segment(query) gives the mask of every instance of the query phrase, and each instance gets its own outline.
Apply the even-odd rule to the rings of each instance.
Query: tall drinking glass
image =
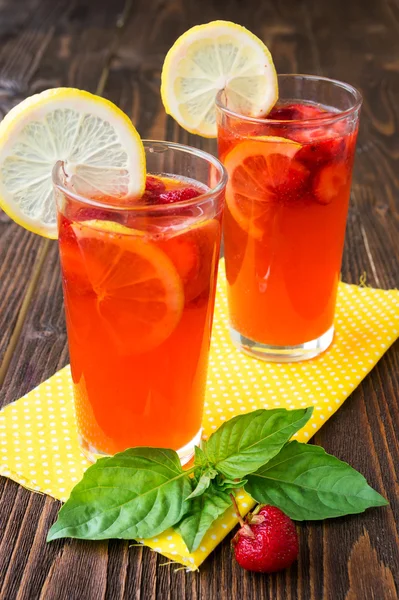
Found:
[[[58,210],[59,242],[69,347],[78,430],[82,449],[91,460],[136,446],[165,447],[175,449],[183,462],[189,460],[200,437],[221,234],[221,222],[226,174],[218,160],[202,151],[173,143],[146,141],[145,146],[148,172],[158,178],[151,183],[175,190],[190,186],[201,193],[194,198],[171,204],[153,204],[143,201],[128,205],[103,197],[84,197],[74,192],[64,173],[62,162],[56,165],[53,175]]]
[[[347,84],[325,78],[303,75],[281,75],[279,79],[280,102],[266,119],[255,119],[231,112],[222,93],[218,96],[217,109],[219,155],[229,175],[224,224],[225,254],[232,341],[243,351],[259,358],[272,361],[298,361],[316,356],[328,348],[333,339],[334,331],[333,321],[341,264],[361,100],[359,92]]]

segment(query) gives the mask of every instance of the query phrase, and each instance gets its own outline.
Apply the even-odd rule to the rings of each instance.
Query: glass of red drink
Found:
[[[140,200],[124,201],[91,192],[83,196],[75,193],[65,176],[62,163],[58,163],[53,174],[58,211],[59,243],[70,357],[78,430],[82,448],[90,460],[136,446],[165,447],[175,449],[184,463],[189,459],[200,436],[221,234],[221,217],[227,176],[223,167],[216,158],[199,150],[167,142],[145,141],[148,174],[146,192]]]
[[[217,98],[218,140],[219,156],[229,174],[224,221],[225,254],[231,333],[234,343],[245,352],[262,359],[279,362],[298,361],[314,357],[326,350],[333,340],[334,330],[333,322],[342,256],[361,101],[361,94],[350,85],[321,77],[302,75],[280,75],[279,80],[279,101],[265,120],[252,118],[229,111],[222,91]]]

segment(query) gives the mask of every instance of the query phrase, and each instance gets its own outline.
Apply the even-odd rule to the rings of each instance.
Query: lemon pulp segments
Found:
[[[190,132],[209,137],[216,137],[215,99],[218,92],[224,89],[228,107],[236,112],[255,117],[266,116],[277,100],[278,94],[277,77],[271,54],[262,41],[242,26],[226,21],[214,21],[205,25],[200,25],[192,28],[179,37],[166,56],[162,72],[161,95],[166,112],[175,118],[180,125]]]
[[[226,202],[234,219],[243,230],[256,239],[262,239],[263,231],[260,223],[270,209],[270,202],[264,201],[272,193],[273,185],[281,171],[275,172],[276,166],[274,161],[280,157],[292,159],[301,148],[301,144],[288,139],[274,136],[259,136],[261,137],[246,140],[236,145],[225,158],[225,164],[229,177],[226,192]]]
[[[13,219],[27,229],[50,238],[57,238],[56,210],[52,184],[52,168],[58,160],[64,161],[66,173],[73,188],[77,193],[90,197],[106,196],[119,198],[139,196],[144,192],[146,174],[144,147],[136,130],[128,117],[112,103],[102,98],[83,91],[70,88],[55,88],[28,98],[12,109],[0,124],[0,206]]]
[[[96,295],[95,308],[102,323],[113,340],[114,348],[120,355],[138,354],[149,351],[158,346],[170,336],[180,321],[184,306],[184,293],[182,281],[174,265],[166,253],[150,240],[145,238],[141,233],[114,222],[95,220],[73,223],[71,227],[76,240],[75,244],[69,246],[67,240],[64,245],[62,233],[60,247],[62,263],[66,279],[76,277],[86,281]]]

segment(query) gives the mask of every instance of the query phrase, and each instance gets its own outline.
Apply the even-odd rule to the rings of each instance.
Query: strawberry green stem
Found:
[[[241,516],[236,500],[235,495],[232,493],[230,493],[230,497],[232,501],[237,517],[242,528],[243,527],[245,526],[245,523]]]

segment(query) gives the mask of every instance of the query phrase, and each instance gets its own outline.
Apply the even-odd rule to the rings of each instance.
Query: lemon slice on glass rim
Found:
[[[52,182],[52,170],[57,161],[63,161],[68,181],[75,192],[84,196],[104,196],[117,199],[142,196],[145,186],[146,171],[144,146],[130,119],[117,106],[105,99],[81,90],[70,88],[55,88],[27,98],[11,110],[0,124],[0,206],[14,221],[33,232],[49,238],[57,238],[56,207]]]
[[[232,22],[219,20],[193,27],[180,36],[166,55],[162,71],[161,96],[166,112],[173,117],[186,131],[206,137],[217,137],[215,100],[219,91],[224,90],[227,107],[237,113],[260,118],[266,116],[278,99],[277,75],[270,52],[261,40],[245,28]]]

